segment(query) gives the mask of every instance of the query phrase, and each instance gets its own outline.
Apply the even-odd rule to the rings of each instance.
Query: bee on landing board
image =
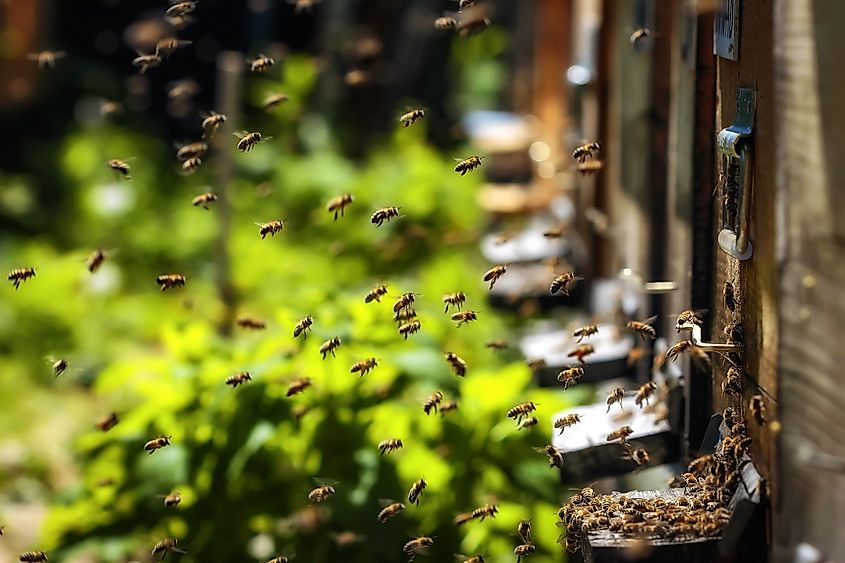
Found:
[[[572,157],[579,163],[584,163],[587,159],[592,159],[601,149],[599,142],[588,142],[577,147],[573,150]]]
[[[409,504],[414,504],[419,506],[421,497],[424,491],[427,486],[427,482],[423,479],[419,479],[413,483],[409,491],[408,496],[408,500]]]
[[[263,54],[259,54],[255,59],[247,61],[252,72],[261,73],[265,72],[271,68],[275,63],[274,59],[270,57]]]
[[[334,337],[330,339],[323,342],[320,347],[319,350],[322,356],[322,358],[324,361],[329,353],[332,357],[336,357],[335,354],[336,349],[341,346],[341,339],[338,337]]]
[[[28,279],[36,276],[35,268],[28,267],[26,268],[20,268],[12,270],[7,276],[7,279],[12,282],[15,289],[17,290],[20,286],[20,284]]]
[[[658,317],[656,315],[642,321],[629,321],[626,326],[638,334],[644,340],[650,339],[652,340],[656,338],[656,331],[652,325]]]
[[[263,241],[268,235],[269,235],[274,237],[276,233],[281,232],[284,228],[284,222],[280,220],[275,220],[265,223],[254,223],[259,226],[259,233]]]
[[[176,287],[184,287],[186,282],[185,276],[180,274],[165,274],[157,276],[156,283],[159,285],[162,292]]]
[[[569,289],[571,285],[577,281],[583,280],[583,277],[576,276],[573,272],[564,272],[556,277],[550,284],[550,293],[553,295],[559,292],[564,294],[565,296],[569,296]]]
[[[30,53],[27,55],[27,59],[33,61],[37,61],[38,67],[41,70],[50,70],[55,69],[56,61],[65,57],[67,52],[63,51],[53,51],[45,50],[35,53]]]
[[[590,344],[580,344],[576,349],[571,352],[567,354],[567,357],[573,357],[577,359],[581,364],[585,364],[584,358],[594,353],[594,347]]]
[[[225,384],[231,386],[232,388],[236,388],[241,385],[249,381],[253,381],[250,373],[246,371],[242,371],[244,372],[239,372],[234,375],[229,377],[225,380]]]
[[[307,332],[310,330],[313,323],[313,319],[311,315],[308,315],[298,321],[294,328],[293,333],[293,337],[295,338],[302,334],[304,339],[307,339]]]
[[[616,403],[620,404],[620,409],[624,410],[624,407],[622,405],[622,400],[624,396],[624,389],[620,387],[617,387],[609,394],[606,400],[608,414],[612,405]]]
[[[209,206],[212,202],[217,201],[218,197],[217,195],[211,192],[207,192],[197,196],[192,200],[192,206],[199,206],[206,210],[210,210]]]
[[[497,281],[506,273],[507,269],[507,265],[498,265],[493,267],[486,271],[482,278],[484,282],[489,282],[489,289],[491,290]]]
[[[346,193],[335,197],[329,201],[327,208],[328,212],[333,213],[335,222],[340,214],[341,218],[344,214],[344,209],[353,202],[353,195]]]
[[[417,109],[413,109],[407,112],[400,116],[399,121],[403,123],[405,128],[421,119],[425,116],[425,111],[419,108]]]
[[[387,207],[376,210],[371,217],[371,223],[379,227],[386,221],[390,221],[394,217],[399,217],[399,207]]]
[[[379,512],[377,516],[378,521],[382,523],[387,523],[389,519],[397,515],[405,509],[405,505],[403,503],[394,501],[391,499],[381,499],[379,501],[383,508]]]
[[[364,303],[369,303],[373,301],[380,302],[380,298],[388,294],[387,286],[383,284],[376,286],[365,295]]]
[[[447,352],[445,355],[445,359],[449,364],[455,374],[460,377],[464,377],[466,373],[467,365],[465,361],[461,358],[455,354],[451,352]]]
[[[203,132],[203,136],[207,138],[212,138],[217,130],[227,119],[226,115],[212,111],[208,114],[202,115],[203,119],[201,125]]]
[[[378,365],[376,358],[368,358],[355,363],[350,369],[350,373],[360,372],[360,377],[362,377]]]
[[[144,450],[150,453],[147,455],[151,455],[157,450],[165,447],[171,445],[171,436],[160,436],[160,437],[152,439],[146,442],[144,446]]]
[[[462,160],[463,159],[453,159],[459,163],[455,166],[454,171],[462,176],[476,168],[480,167],[482,163],[481,160],[487,157],[475,155]]]

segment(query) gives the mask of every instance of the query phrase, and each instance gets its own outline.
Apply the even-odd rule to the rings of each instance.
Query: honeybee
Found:
[[[573,272],[569,272],[565,272],[557,276],[550,284],[550,293],[553,295],[559,292],[563,293],[565,296],[569,296],[569,286],[579,280],[583,280],[583,277],[576,276]]]
[[[371,217],[371,223],[379,227],[386,221],[390,221],[394,217],[399,217],[399,207],[387,207],[376,210]]]
[[[634,448],[626,442],[624,437],[623,441],[626,452],[622,459],[625,460],[632,460],[640,467],[644,467],[650,463],[650,457],[647,451],[643,448]]]
[[[350,373],[360,372],[361,378],[378,365],[376,358],[368,358],[355,363],[355,364],[351,367]]]
[[[455,29],[457,26],[457,20],[453,17],[446,16],[442,16],[435,19],[434,24],[434,28],[442,30],[451,29]]]
[[[478,316],[476,311],[471,310],[461,311],[455,313],[451,315],[450,320],[457,322],[457,328],[464,324],[477,320]]]
[[[155,55],[162,59],[167,57],[178,49],[191,45],[194,41],[186,40],[181,40],[174,37],[170,37],[159,40],[156,44],[155,49]]]
[[[573,337],[578,337],[578,340],[576,342],[580,343],[583,339],[591,336],[598,333],[598,327],[595,325],[588,325],[583,327],[579,328],[573,333]]]
[[[378,445],[378,448],[381,455],[403,448],[404,445],[402,439],[389,439],[381,441]]]
[[[154,561],[161,561],[166,556],[167,552],[181,553],[185,553],[185,551],[177,547],[178,540],[171,538],[167,538],[156,543],[152,550],[151,554]]]
[[[418,108],[409,111],[400,116],[399,121],[404,123],[404,127],[407,127],[414,123],[425,116],[425,110]]]
[[[642,321],[629,321],[626,326],[641,336],[643,340],[652,339],[652,340],[656,338],[656,332],[652,324],[657,319],[656,315]]]
[[[394,313],[396,313],[403,309],[409,309],[411,305],[415,302],[416,293],[408,293],[403,293],[397,300],[393,305],[393,309]]]
[[[263,54],[259,54],[258,57],[252,60],[248,61],[248,63],[252,72],[263,73],[270,69],[275,63],[274,59]]]
[[[284,93],[273,93],[264,98],[262,102],[262,106],[265,110],[269,110],[289,100],[288,94]]]
[[[163,59],[156,54],[143,54],[138,51],[138,56],[133,59],[132,62],[133,66],[139,67],[139,73],[144,75],[149,69],[159,67]]]
[[[645,28],[639,28],[632,32],[629,38],[630,43],[634,47],[636,47],[647,38],[649,37],[651,33],[649,29]]]
[[[180,274],[164,274],[158,276],[156,279],[156,283],[160,286],[160,290],[163,291],[177,287],[184,287],[186,282],[185,276]]]
[[[309,491],[308,498],[309,502],[313,504],[322,503],[336,493],[336,491],[333,485],[325,484],[321,484],[310,492]]]
[[[461,310],[462,307],[466,300],[466,294],[463,292],[454,292],[456,293],[444,294],[442,300],[445,305],[444,312],[446,314],[451,306],[455,306],[457,310]]]
[[[111,159],[107,161],[107,166],[114,171],[120,175],[126,180],[131,180],[130,167],[128,163],[122,160],[116,159]]]
[[[303,378],[299,378],[292,382],[288,388],[286,392],[286,397],[290,397],[300,393],[312,386],[311,378],[305,377]]]
[[[418,320],[410,320],[412,321],[402,324],[398,329],[399,334],[403,335],[404,339],[407,339],[409,335],[414,334],[421,329],[421,322]]]
[[[525,543],[531,543],[531,525],[530,520],[521,520],[518,524],[517,529],[517,533],[521,539]]]
[[[402,503],[387,499],[383,499],[379,501],[383,508],[379,512],[377,516],[378,521],[385,524],[392,517],[397,515],[405,509],[405,505]]]
[[[476,508],[469,513],[461,514],[456,517],[454,521],[456,525],[461,525],[473,519],[478,519],[482,522],[486,517],[494,518],[498,512],[498,507],[495,505],[485,504],[484,506]]]
[[[507,340],[500,339],[498,340],[494,340],[486,343],[485,346],[490,349],[495,351],[504,350],[508,348],[509,344]]]
[[[294,339],[303,333],[304,339],[307,339],[307,332],[313,324],[313,319],[311,315],[308,315],[297,322],[294,328],[293,333]]]
[[[226,115],[212,111],[208,114],[203,115],[203,118],[201,126],[205,137],[212,138],[217,130],[227,119]]]
[[[415,504],[419,506],[421,496],[427,486],[427,482],[423,479],[419,479],[413,483],[409,491],[408,496],[408,500],[409,504]]]
[[[32,277],[36,276],[35,268],[28,267],[26,268],[21,268],[12,270],[7,276],[8,280],[13,282],[14,287],[17,290],[22,282]]]
[[[417,313],[415,309],[409,307],[398,310],[393,316],[393,319],[398,325],[402,325],[411,321],[417,317]]]
[[[557,419],[554,422],[554,429],[560,429],[559,435],[562,435],[565,429],[576,424],[581,421],[580,415],[576,414],[570,414]]]
[[[766,423],[766,419],[765,414],[766,412],[763,395],[755,395],[751,397],[749,404],[749,411],[755,421],[758,425],[762,425]]]
[[[119,423],[119,419],[117,413],[111,411],[111,413],[100,418],[95,424],[96,428],[103,432],[107,432]]]
[[[197,2],[193,0],[191,1],[177,1],[175,2],[171,1],[172,4],[165,13],[169,17],[178,17],[187,15],[195,10]]]
[[[237,319],[236,324],[240,327],[245,329],[256,330],[264,330],[266,327],[266,323],[258,319],[247,317],[242,317]]]
[[[292,556],[286,556],[282,555],[274,558],[268,561],[267,563],[289,563]]]
[[[203,142],[195,142],[189,143],[180,146],[177,150],[176,156],[178,161],[185,161],[196,157],[200,157],[208,150],[208,145]]]
[[[344,209],[353,202],[353,197],[350,193],[345,193],[330,200],[327,206],[327,210],[334,213],[334,220],[336,221],[339,213],[341,217],[344,215]]]
[[[490,283],[489,288],[491,290],[496,282],[506,273],[507,269],[507,265],[498,265],[493,267],[486,271],[483,277],[483,281]]]
[[[624,396],[624,389],[620,387],[617,387],[609,394],[606,400],[607,408],[607,412],[609,412],[610,408],[614,403],[618,403],[620,405],[620,409],[624,410],[622,404],[622,400]]]
[[[31,552],[27,552],[23,553],[19,556],[19,561],[29,563],[46,562],[48,559],[46,553],[42,551],[35,551]]]
[[[454,159],[459,163],[455,166],[454,171],[462,176],[476,168],[481,166],[482,163],[481,160],[487,157],[475,155],[462,160],[460,159]]]
[[[594,353],[594,347],[589,344],[581,344],[574,350],[567,355],[567,357],[573,357],[577,359],[581,364],[585,364],[584,358]]]
[[[483,556],[479,555],[473,555],[475,556],[467,557],[461,556],[462,560],[462,563],[485,563]]]
[[[457,30],[460,36],[465,37],[479,33],[488,28],[491,24],[490,18],[484,17],[477,17],[476,17],[459,20]]]
[[[201,157],[197,156],[188,159],[183,162],[181,167],[183,174],[188,175],[192,174],[201,166],[203,161]]]
[[[471,7],[476,4],[477,0],[454,0],[458,5],[458,13],[462,12],[463,10]]]
[[[239,372],[234,375],[229,377],[225,380],[225,384],[235,388],[247,382],[248,381],[252,381],[251,373],[244,371],[243,372]]]
[[[576,383],[584,374],[584,369],[581,367],[571,367],[560,372],[557,376],[557,381],[564,383],[564,390],[566,390]]]
[[[373,301],[380,302],[380,298],[388,293],[387,286],[383,284],[382,285],[378,285],[368,292],[365,296],[364,302],[369,303]]]
[[[572,157],[579,163],[583,163],[588,159],[592,159],[601,149],[599,142],[588,142],[577,147],[573,150]]]
[[[523,419],[518,422],[517,429],[520,430],[528,429],[532,427],[537,425],[539,421],[536,417],[532,416]]]
[[[588,175],[593,174],[603,169],[603,162],[600,160],[589,160],[584,162],[580,162],[576,164],[576,170],[582,175]]]
[[[334,337],[330,339],[323,342],[320,347],[319,350],[322,356],[322,358],[324,361],[329,353],[335,358],[335,350],[341,346],[341,339],[338,337]]]
[[[442,400],[443,396],[442,392],[438,391],[434,391],[423,403],[423,409],[426,415],[429,415],[432,411],[436,413]]]
[[[633,434],[633,430],[629,425],[625,425],[609,433],[606,438],[608,442],[617,440],[618,439],[625,443],[628,437]]]
[[[189,25],[194,21],[193,17],[189,15],[180,15],[176,16],[165,16],[165,21],[175,30],[180,31],[185,28]]]
[[[211,192],[207,192],[197,196],[192,200],[192,206],[200,206],[206,210],[210,210],[209,204],[215,201],[217,201],[218,197],[217,195]]]
[[[455,374],[460,377],[464,377],[466,373],[467,366],[465,361],[461,358],[452,352],[448,352],[444,355],[446,360],[450,365]]]
[[[408,556],[409,561],[413,561],[416,555],[424,553],[432,546],[434,545],[434,541],[431,537],[425,536],[420,536],[405,543],[403,547],[403,552]]]
[[[635,396],[635,405],[641,408],[644,406],[642,404],[644,400],[646,404],[650,405],[650,398],[657,389],[657,385],[652,381],[648,381],[639,388]]]
[[[737,301],[733,284],[729,281],[726,281],[723,287],[723,301],[726,308],[732,312],[735,312]]]
[[[694,345],[692,340],[682,340],[672,346],[666,351],[665,355],[666,359],[670,360],[674,362],[681,354],[691,349]]]
[[[525,543],[520,545],[519,545],[514,549],[514,553],[517,557],[517,563],[522,563],[523,559],[532,554],[534,554],[536,547],[533,543]]]
[[[441,417],[445,416],[447,413],[452,412],[458,410],[459,406],[457,401],[451,400],[445,402],[441,404],[440,409]]]
[[[30,53],[26,56],[28,60],[36,61],[40,70],[50,70],[55,68],[56,61],[66,56],[66,51],[53,51],[45,50],[35,53]]]
[[[199,93],[200,89],[199,84],[194,80],[190,78],[176,81],[168,85],[167,95],[170,100],[179,101],[189,99]]]
[[[678,314],[676,324],[676,331],[680,333],[680,326],[685,325],[692,324],[700,326],[704,323],[702,316],[708,312],[707,310],[693,310],[685,310]]]
[[[256,223],[259,227],[259,233],[263,241],[268,235],[269,235],[274,237],[277,232],[281,232],[284,228],[284,222],[281,220],[275,220],[265,223]]]
[[[514,419],[518,421],[525,417],[536,410],[536,404],[533,402],[525,402],[515,406],[507,411],[508,418]]]
[[[172,507],[176,506],[181,503],[182,498],[180,492],[172,492],[167,495],[163,495],[163,503],[165,507]]]
[[[232,134],[238,139],[237,148],[242,152],[248,152],[263,140],[267,140],[271,137],[263,137],[260,132],[239,131]]]
[[[727,371],[727,372],[721,384],[721,391],[723,395],[736,397],[739,398],[742,394],[742,376],[739,370],[731,366]]]
[[[103,263],[106,257],[105,251],[98,249],[89,254],[86,260],[86,267],[90,273],[95,273]]]
[[[527,361],[526,363],[529,368],[530,369],[535,372],[548,366],[544,358],[538,358],[540,359],[535,359]]]
[[[148,456],[153,454],[152,453],[157,450],[165,447],[171,445],[170,440],[171,436],[160,436],[160,437],[152,439],[146,442],[144,446],[144,450],[149,452]]]

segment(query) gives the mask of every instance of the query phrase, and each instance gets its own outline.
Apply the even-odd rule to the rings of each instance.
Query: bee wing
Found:
[[[239,139],[240,139],[248,135],[250,133],[244,130],[240,130],[238,131],[234,132],[231,134]]]
[[[336,485],[340,483],[340,481],[333,480],[328,478],[320,477],[314,477],[313,480],[318,486],[332,486]]]
[[[466,159],[453,157],[453,160],[457,162],[462,162]]]
[[[655,322],[659,317],[659,315],[654,315],[650,317],[642,321],[640,321],[644,324],[649,324],[649,325]]]
[[[393,499],[387,498],[379,498],[378,501],[379,505],[383,507],[386,507],[397,502]]]

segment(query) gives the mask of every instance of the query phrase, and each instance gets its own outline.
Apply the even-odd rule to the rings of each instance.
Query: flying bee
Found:
[[[229,377],[225,380],[225,384],[229,385],[233,388],[236,388],[241,385],[249,381],[253,381],[250,373],[246,371],[243,371]]]
[[[439,390],[432,393],[426,400],[423,404],[423,409],[426,415],[429,415],[432,411],[436,413],[443,398],[443,394]]]
[[[454,520],[456,524],[460,525],[471,519],[478,519],[482,521],[486,518],[495,518],[498,511],[498,506],[496,505],[485,504],[484,506],[476,508],[466,515],[460,515]],[[465,519],[467,515],[469,517]]]
[[[201,126],[203,130],[204,137],[212,138],[217,130],[227,120],[227,116],[213,111],[208,114],[203,115]]]
[[[232,134],[238,139],[237,148],[242,152],[248,152],[257,145],[261,141],[270,139],[272,137],[265,137],[259,132],[238,131]]]
[[[459,13],[466,9],[471,7],[477,3],[477,0],[452,0],[458,3],[458,11]]]
[[[180,274],[164,274],[158,276],[156,279],[156,283],[160,286],[160,290],[163,291],[177,287],[184,287],[186,282],[185,276]]]
[[[396,313],[403,309],[409,309],[411,305],[415,302],[416,293],[403,293],[397,300],[393,305],[393,309],[394,313]]]
[[[598,327],[595,325],[588,325],[583,327],[579,328],[573,333],[573,337],[578,337],[578,340],[576,342],[580,343],[583,339],[591,336],[598,333]]]
[[[454,159],[459,163],[455,166],[454,171],[461,174],[461,176],[465,175],[468,172],[480,167],[482,163],[481,160],[487,157],[475,155],[462,160],[463,159]]]
[[[507,411],[508,418],[514,419],[519,422],[520,420],[536,410],[536,404],[533,402],[525,402],[515,406]]]
[[[666,359],[668,359],[674,362],[679,356],[693,347],[694,343],[690,340],[682,340],[672,346],[666,351],[665,355]]]
[[[197,1],[194,0],[190,1],[180,1],[170,2],[173,4],[166,10],[166,16],[171,17],[177,17],[184,16],[192,12],[196,9]]]
[[[245,329],[256,330],[262,330],[266,329],[266,323],[261,320],[249,317],[241,317],[237,319],[236,324],[240,327]]]
[[[528,360],[526,363],[529,368],[534,372],[538,371],[548,366],[544,358],[537,358],[539,359]]]
[[[50,70],[55,69],[56,61],[66,56],[66,52],[62,51],[53,51],[46,50],[35,53],[30,53],[26,56],[28,60],[37,61],[38,67],[41,70]]]
[[[390,439],[381,441],[378,445],[378,448],[381,455],[395,451],[404,447],[403,441],[400,439]]]
[[[457,310],[461,310],[462,307],[466,300],[466,294],[463,292],[454,292],[456,293],[445,294],[443,295],[442,302],[445,304],[444,313],[447,313],[450,307],[451,306],[455,306]]]
[[[420,536],[405,543],[403,547],[403,552],[408,556],[409,561],[413,561],[416,555],[425,553],[430,547],[434,545],[434,541],[431,537],[425,536]]]
[[[397,515],[405,509],[405,505],[402,503],[387,499],[381,499],[380,503],[384,507],[379,512],[377,516],[378,521],[382,523],[387,523],[390,518]]]
[[[386,221],[390,221],[394,217],[399,217],[399,207],[387,207],[376,210],[371,217],[371,223],[379,227]]]
[[[508,341],[501,339],[497,340],[494,340],[486,343],[485,346],[490,349],[496,351],[503,350],[507,349],[509,345]]]
[[[42,551],[35,551],[31,552],[26,552],[19,555],[19,561],[29,563],[33,563],[46,562],[48,559],[46,553]]]
[[[486,17],[475,17],[458,20],[457,30],[460,36],[465,37],[480,33],[489,27],[492,23],[490,18]]]
[[[259,233],[263,241],[268,235],[269,235],[274,237],[277,232],[281,232],[284,228],[284,222],[281,220],[275,220],[265,223],[256,223],[259,227]]]
[[[172,507],[176,506],[180,504],[182,500],[181,494],[178,492],[172,492],[167,495],[162,495],[164,507]]]
[[[365,296],[364,302],[369,303],[373,301],[380,302],[380,298],[388,293],[387,286],[383,284],[378,285],[368,292]]]
[[[642,337],[643,340],[652,339],[652,340],[656,338],[656,332],[652,324],[657,319],[656,315],[642,321],[629,321],[626,326],[628,328],[632,330]]]
[[[556,293],[560,292],[569,297],[569,286],[575,282],[583,279],[583,277],[576,276],[573,272],[569,271],[559,275],[554,279],[550,285],[550,292],[553,296]]]
[[[48,362],[51,366],[54,373],[55,377],[58,377],[64,373],[68,369],[69,365],[69,361],[66,359],[58,358],[60,359],[48,358]]]
[[[643,448],[634,448],[626,442],[624,437],[623,441],[626,452],[622,459],[625,460],[631,460],[635,462],[638,467],[644,467],[650,463],[650,457],[647,451]]]
[[[199,206],[206,210],[210,210],[209,206],[212,202],[217,201],[218,197],[217,195],[211,192],[209,192],[196,196],[192,201],[192,206]]]
[[[26,268],[20,268],[12,270],[7,276],[8,280],[13,282],[13,284],[16,290],[18,289],[21,283],[32,277],[36,276],[35,268],[28,267]]]
[[[288,94],[284,93],[273,93],[264,98],[262,105],[263,109],[268,110],[268,111],[280,105],[289,100]]]
[[[562,435],[565,429],[579,423],[581,419],[579,414],[570,414],[555,420],[553,425],[555,429],[560,429],[559,435]]]
[[[208,149],[208,145],[203,142],[195,142],[189,143],[180,146],[177,150],[176,156],[178,160],[183,162],[192,158],[201,157]]]
[[[446,352],[445,357],[446,361],[448,362],[452,369],[455,374],[460,377],[464,377],[466,373],[467,364],[464,360],[455,354],[451,352]]]
[[[583,377],[584,373],[584,368],[575,366],[564,370],[559,373],[557,377],[557,381],[564,383],[564,390],[566,390]]]
[[[521,539],[525,543],[531,543],[531,525],[530,520],[521,520],[518,524],[517,529],[517,533]]]
[[[409,491],[408,496],[408,500],[409,504],[415,504],[419,506],[421,496],[427,486],[425,479],[419,479],[413,483]]]
[[[582,163],[589,159],[592,159],[601,149],[599,142],[589,142],[576,147],[573,151],[572,156],[578,163]]]
[[[632,32],[629,38],[631,45],[636,48],[640,44],[646,40],[651,34],[650,30],[646,28],[639,28]]]
[[[165,557],[168,552],[181,553],[185,553],[185,551],[177,547],[178,540],[171,538],[167,538],[156,543],[153,548],[151,554],[154,561],[160,561]]]
[[[353,373],[360,372],[361,378],[378,365],[376,358],[368,358],[355,363],[351,368],[350,372]]]
[[[621,440],[621,442],[626,443],[628,437],[633,434],[633,430],[629,425],[625,425],[609,433],[606,438],[606,441],[611,442],[609,441]]]
[[[290,558],[291,560],[293,556],[286,556],[282,555],[274,558],[268,561],[267,563],[290,563]]]
[[[536,547],[533,543],[525,543],[520,545],[519,545],[514,549],[514,553],[517,557],[517,563],[522,563],[523,559],[532,554],[534,554]]]
[[[304,339],[307,339],[307,331],[310,330],[313,323],[313,319],[311,315],[308,315],[297,322],[294,328],[293,333],[293,337],[295,338],[302,334],[303,334]]]
[[[308,498],[309,502],[313,504],[322,503],[336,493],[336,491],[333,485],[325,484],[321,484],[310,492],[309,491]]]
[[[457,20],[453,17],[446,16],[442,16],[435,19],[434,23],[434,27],[441,30],[454,29],[457,27]]]
[[[144,450],[150,453],[147,455],[151,455],[157,450],[165,447],[171,445],[170,440],[171,436],[160,436],[160,437],[152,439],[146,442],[144,446]]]
[[[523,419],[518,422],[517,429],[520,430],[525,430],[537,425],[539,421],[536,417],[532,416]]]
[[[441,417],[444,417],[447,413],[452,412],[458,410],[459,406],[457,401],[451,400],[441,403],[440,409]]]
[[[620,387],[617,387],[609,394],[606,400],[607,408],[607,412],[609,412],[610,408],[614,403],[618,403],[620,405],[620,409],[624,410],[622,404],[622,400],[624,396],[624,389]]]
[[[482,555],[475,555],[470,557],[460,556],[462,560],[462,563],[485,563],[485,560]]]
[[[107,161],[107,166],[121,176],[126,180],[131,180],[130,169],[129,164],[125,161],[117,159],[112,159]]]
[[[274,59],[263,54],[259,54],[258,57],[252,60],[248,61],[248,63],[252,72],[261,73],[265,72],[271,68],[275,63]]]
[[[191,45],[194,41],[187,40],[183,40],[173,37],[168,37],[158,41],[155,46],[155,55],[162,59],[167,57],[177,50]]]
[[[288,388],[286,392],[286,397],[290,397],[300,393],[312,386],[311,378],[305,377],[303,378],[299,378],[293,381]]]
[[[680,326],[685,325],[692,324],[700,326],[704,323],[702,316],[708,312],[707,310],[693,310],[685,310],[678,314],[676,324],[676,331],[680,333]]]
[[[421,322],[415,319],[409,322],[402,324],[398,329],[399,334],[403,335],[404,339],[408,340],[407,339],[409,335],[417,333],[421,328]]]
[[[766,410],[763,396],[758,394],[751,397],[749,404],[749,411],[755,421],[758,425],[764,425],[766,422]]]
[[[187,100],[198,94],[200,90],[198,83],[194,80],[189,78],[188,79],[178,80],[168,85],[167,95],[170,100],[178,101]]]
[[[393,320],[400,326],[407,323],[417,318],[417,311],[413,308],[409,307],[398,310],[393,316]]]
[[[119,419],[117,413],[113,412],[109,414],[104,416],[97,420],[95,424],[96,428],[103,432],[107,432],[119,423]]]
[[[557,448],[550,444],[542,448],[532,448],[539,453],[545,453],[548,457],[550,467],[554,467],[561,468],[563,464],[563,454]]]
[[[642,404],[644,400],[646,404],[650,405],[649,399],[657,389],[657,385],[652,381],[648,381],[640,387],[636,393],[635,398],[635,405],[641,408],[644,406]]]
[[[334,337],[327,340],[322,343],[319,350],[324,361],[329,353],[335,358],[335,350],[341,346],[341,339],[338,337]]]
[[[327,206],[327,210],[331,213],[334,212],[334,220],[336,221],[339,213],[342,218],[345,208],[353,202],[353,195],[346,193],[341,195],[337,196],[330,200]]]
[[[90,273],[95,273],[106,259],[106,255],[105,251],[101,249],[97,249],[90,253],[86,260],[86,267]]]
[[[139,52],[137,57],[135,57],[132,61],[133,66],[139,67],[139,73],[143,75],[150,69],[160,66],[163,59],[156,54],[143,54]]]
[[[507,269],[507,265],[498,265],[493,267],[486,271],[483,277],[483,281],[490,283],[489,288],[491,290],[496,282],[506,273]]]
[[[594,353],[594,347],[589,344],[580,344],[576,349],[571,352],[567,354],[567,357],[573,357],[577,359],[581,364],[585,364],[584,358]]]
[[[418,108],[409,111],[400,116],[399,121],[404,123],[404,127],[407,127],[421,119],[425,116],[425,112],[422,108]]]
[[[197,156],[188,159],[183,162],[181,167],[183,174],[188,175],[193,174],[201,165],[203,161],[201,157]]]

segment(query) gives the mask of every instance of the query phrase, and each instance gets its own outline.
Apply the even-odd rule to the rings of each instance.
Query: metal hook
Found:
[[[693,344],[706,352],[712,352],[721,353],[742,351],[743,347],[739,344],[717,343],[710,343],[702,341],[701,326],[691,323],[676,325],[676,330],[691,331],[691,340]]]

